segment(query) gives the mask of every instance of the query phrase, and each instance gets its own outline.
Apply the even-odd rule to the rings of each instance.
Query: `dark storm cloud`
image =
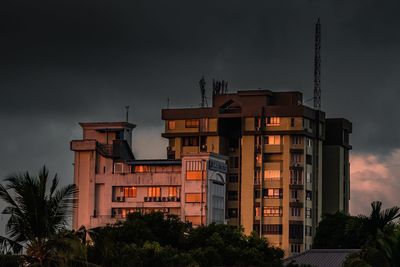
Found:
[[[196,106],[200,102],[197,82],[203,73],[209,81],[214,77],[229,80],[231,90],[262,88],[274,90],[298,90],[303,92],[305,100],[312,98],[314,24],[318,16],[322,21],[322,69],[323,107],[329,116],[347,117],[354,122],[352,141],[357,152],[386,153],[400,146],[398,116],[400,58],[398,29],[400,25],[399,1],[158,1],[94,1],[2,1],[0,5],[0,117],[2,128],[0,135],[0,147],[8,149],[1,159],[0,175],[25,169],[36,170],[45,162],[66,177],[72,176],[72,154],[69,150],[69,139],[81,137],[77,121],[91,121],[118,120],[124,117],[124,105],[131,105],[131,120],[139,125],[138,132],[147,141],[144,129],[151,129],[151,136],[158,136],[161,128],[160,111],[170,97],[172,106]],[[144,144],[149,142],[135,139],[138,154],[150,155]],[[154,148],[154,156],[159,156],[162,149]],[[155,144],[163,145],[159,139]]]

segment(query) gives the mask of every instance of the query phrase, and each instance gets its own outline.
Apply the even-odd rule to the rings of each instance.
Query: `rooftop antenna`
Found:
[[[321,47],[321,28],[320,19],[319,17],[315,26],[315,46],[314,67],[314,107],[317,111],[321,109],[321,79],[320,81],[321,73],[321,57],[320,53]]]
[[[201,95],[201,107],[205,107],[206,105],[208,106],[207,100],[206,97],[206,91],[205,86],[206,84],[205,80],[204,75],[203,75],[199,82]]]
[[[125,106],[126,112],[126,122],[130,121],[129,120],[129,105],[127,106]]]

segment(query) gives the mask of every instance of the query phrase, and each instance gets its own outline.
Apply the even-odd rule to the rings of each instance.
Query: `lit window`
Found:
[[[282,207],[264,207],[263,212],[263,216],[268,217],[278,217],[282,216]]]
[[[202,194],[200,193],[186,193],[186,199],[185,199],[187,203],[198,203],[202,202]]]
[[[178,188],[179,187],[168,187],[168,197],[179,197],[178,190],[179,192]]]
[[[260,207],[255,207],[255,216],[259,217],[261,215],[260,212]]]
[[[279,145],[281,143],[281,139],[279,135],[269,135],[265,137],[266,144],[273,145]]]
[[[176,122],[173,120],[169,121],[168,122],[168,130],[172,130],[176,128]]]
[[[188,119],[190,120],[185,120],[185,127],[188,128],[199,128],[199,120],[193,119]]]
[[[134,172],[137,173],[146,173],[151,172],[151,170],[150,166],[146,165],[137,165],[135,166],[134,167]]]
[[[135,187],[124,187],[124,197],[129,198],[136,198],[137,194],[137,188]]]
[[[202,180],[204,176],[203,169],[203,165],[202,161],[187,161],[186,164],[186,179],[189,180]]]
[[[269,198],[282,198],[283,194],[283,190],[279,188],[271,188],[273,189],[269,188],[271,189],[267,189],[267,193],[266,197]]]
[[[265,179],[270,180],[280,180],[281,178],[281,171],[279,170],[266,170],[265,169],[264,174]]]
[[[267,126],[279,126],[280,124],[280,117],[268,117],[267,120]]]
[[[149,187],[148,190],[147,196],[150,197],[161,197],[161,187]]]

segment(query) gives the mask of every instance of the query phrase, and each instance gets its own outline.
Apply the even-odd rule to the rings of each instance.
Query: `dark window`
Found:
[[[257,198],[255,199],[260,198],[260,190],[258,189],[254,191],[254,198]]]
[[[230,157],[229,160],[229,167],[232,168],[238,168],[239,166],[239,158],[237,157]]]
[[[306,192],[306,199],[308,200],[312,200],[312,191],[308,190]]]
[[[306,164],[312,165],[312,156],[310,155],[306,155]]]
[[[238,200],[238,192],[236,191],[228,191],[228,200],[234,200],[232,201]]]
[[[282,233],[282,224],[266,224],[268,225],[263,225],[262,228],[263,234],[272,235],[281,235]]]
[[[312,236],[312,227],[310,226],[305,226],[305,235],[308,236]]]
[[[228,217],[231,218],[237,218],[238,216],[238,212],[236,208],[232,208],[228,209]]]
[[[236,174],[229,174],[228,179],[229,182],[232,183],[237,183],[238,181],[238,175]]]
[[[295,127],[295,118],[291,118],[291,127]]]
[[[183,137],[182,140],[183,146],[198,146],[199,144],[199,138],[197,137]]]
[[[303,239],[303,225],[299,224],[300,225],[289,225],[289,238],[292,239]]]

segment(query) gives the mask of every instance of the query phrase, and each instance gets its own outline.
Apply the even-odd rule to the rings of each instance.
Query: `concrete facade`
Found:
[[[162,118],[165,122],[165,131],[162,135],[170,141],[167,149],[168,159],[180,159],[182,155],[187,153],[210,152],[217,153],[228,157],[226,217],[228,224],[244,227],[246,235],[255,230],[261,236],[267,237],[272,245],[285,249],[286,256],[304,251],[311,248],[313,235],[324,211],[323,201],[337,193],[328,189],[323,190],[324,182],[323,168],[337,168],[328,162],[324,162],[323,154],[326,125],[325,113],[302,104],[302,94],[298,92],[274,92],[267,90],[253,90],[234,93],[214,93],[211,107],[174,109],[162,109]],[[337,181],[338,177],[330,177],[331,182]],[[348,162],[348,157],[343,160]]]
[[[166,214],[173,214],[179,216],[182,221],[188,221],[195,225],[225,222],[225,188],[227,167],[225,158],[212,153],[198,153],[185,156],[178,160],[136,160],[131,151],[131,138],[134,125],[124,122],[117,123],[82,123],[83,133],[83,139],[71,141],[71,150],[75,151],[74,170],[74,182],[77,186],[79,191],[77,208],[74,212],[73,219],[73,228],[78,228],[83,225],[88,228],[102,226],[122,220],[131,212],[139,212],[146,213],[154,211],[160,211]]]

